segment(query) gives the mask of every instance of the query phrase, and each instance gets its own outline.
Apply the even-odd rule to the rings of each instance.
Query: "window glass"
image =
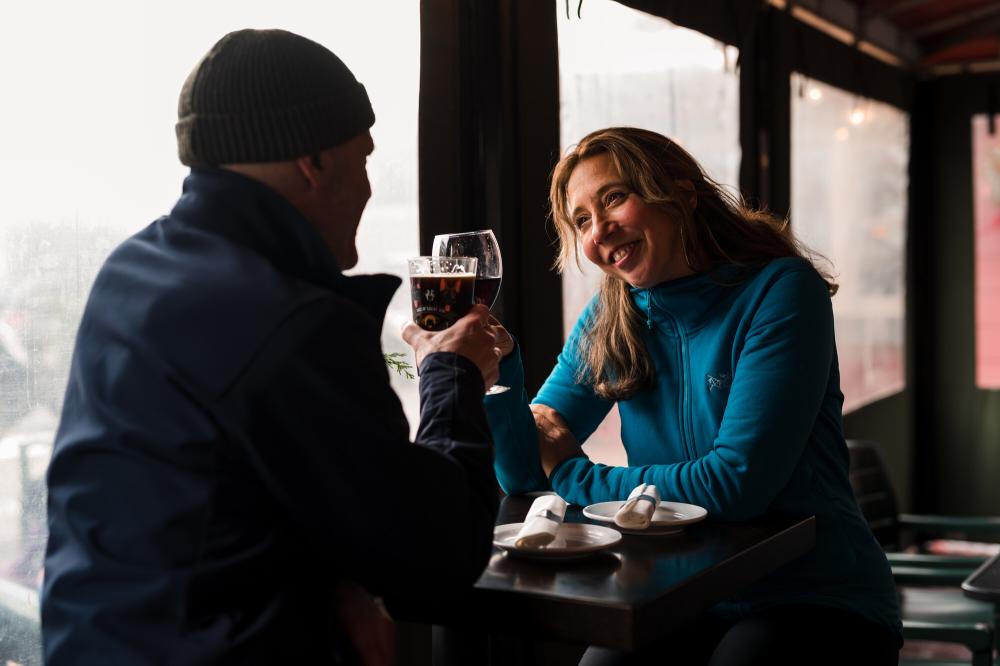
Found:
[[[405,274],[405,257],[417,252],[417,97],[419,78],[419,3],[394,3],[388,16],[380,3],[322,3],[294,0],[279,3],[257,0],[89,3],[65,1],[9,4],[0,9],[0,74],[9,103],[0,104],[0,370],[0,591],[35,589],[39,583],[45,539],[44,476],[61,407],[75,331],[95,273],[114,245],[168,211],[178,195],[187,169],[178,162],[174,131],[178,94],[188,72],[215,41],[228,31],[248,27],[289,29],[324,44],[340,56],[366,86],[376,112],[375,151],[368,163],[374,193],[360,226],[358,271]],[[385,320],[385,351],[404,351],[396,322],[409,313],[405,288],[398,293]],[[417,411],[416,382],[394,376],[394,384],[414,425]],[[0,594],[0,647],[9,628],[3,626],[5,594]]]
[[[624,6],[612,0],[588,0],[582,8],[582,18],[566,18],[564,1],[557,0],[561,107],[561,146],[564,151],[592,131],[611,126],[636,126],[659,132],[678,142],[698,160],[710,176],[721,183],[736,189],[740,159],[739,136],[739,82],[735,67],[738,52],[698,32],[679,27],[663,19]],[[566,333],[570,331],[584,307],[596,292],[602,272],[582,259],[583,268],[569,267],[563,276],[563,314]],[[613,411],[584,447],[593,459],[612,464],[626,463],[620,441],[617,409]]]
[[[995,116],[992,132],[986,114],[979,114],[972,118],[973,169],[974,178],[975,310],[976,364],[976,387],[984,389],[1000,389],[1000,131],[1000,116]]]
[[[800,240],[830,261],[839,290],[833,302],[845,413],[904,389],[905,257],[909,145],[909,115],[892,106],[855,96],[839,89],[795,74],[792,79],[792,126],[791,213],[792,227]]]

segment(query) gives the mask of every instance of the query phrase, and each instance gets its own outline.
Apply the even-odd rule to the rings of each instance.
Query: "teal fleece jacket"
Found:
[[[766,513],[814,514],[817,519],[817,547],[714,610],[724,616],[737,618],[773,606],[791,603],[813,603],[851,610],[900,633],[898,602],[888,563],[855,502],[848,478],[849,460],[842,429],[842,404],[831,302],[825,282],[808,262],[794,257],[773,260],[757,272],[742,271],[730,266],[631,292],[633,301],[645,318],[644,341],[656,367],[655,387],[618,403],[628,467],[610,467],[579,456],[562,461],[547,480],[539,464],[537,432],[528,406],[519,351],[503,359],[499,383],[515,390],[487,398],[487,409],[495,441],[495,467],[500,484],[509,495],[550,488],[575,505],[623,499],[640,483],[655,484],[662,498],[704,506],[713,520],[741,521]],[[584,310],[549,376],[533,402],[548,405],[560,413],[579,442],[586,441],[614,404],[597,396],[589,385],[578,382],[580,363],[576,345],[597,300]]]

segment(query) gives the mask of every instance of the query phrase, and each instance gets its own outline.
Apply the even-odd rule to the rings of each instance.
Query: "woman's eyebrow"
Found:
[[[595,191],[594,195],[599,198],[609,190],[618,187],[625,187],[625,183],[621,181],[611,181],[602,185]],[[578,205],[571,211],[570,216],[572,219],[583,207]]]
[[[614,188],[619,187],[624,187],[625,183],[621,181],[612,181],[603,185],[598,189],[596,193],[598,196],[602,195],[607,191]]]

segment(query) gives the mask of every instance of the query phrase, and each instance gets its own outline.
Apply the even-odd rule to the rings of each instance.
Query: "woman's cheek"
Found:
[[[581,247],[584,255],[590,262],[599,266],[603,264],[600,256],[599,249],[595,246],[589,233],[586,233],[581,236]]]

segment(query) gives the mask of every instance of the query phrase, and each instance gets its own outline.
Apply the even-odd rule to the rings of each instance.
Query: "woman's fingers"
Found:
[[[557,411],[545,405],[533,404],[530,408],[534,417],[540,440],[539,452],[541,465],[544,473],[549,476],[554,468],[562,461],[568,458],[583,455],[582,449],[563,418]]]

